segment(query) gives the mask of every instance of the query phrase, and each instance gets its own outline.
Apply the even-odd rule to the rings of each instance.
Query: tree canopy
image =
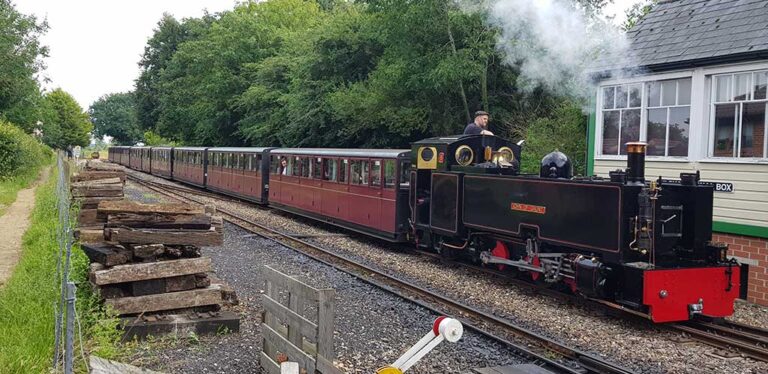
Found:
[[[225,12],[178,20],[166,14],[159,22],[139,64],[141,73],[136,81],[135,100],[139,127],[153,136],[189,145],[331,147],[407,147],[412,141],[425,137],[460,133],[477,109],[492,113],[491,131],[508,138],[544,137],[586,132],[586,119],[580,111],[586,103],[577,98],[565,97],[542,86],[531,89],[518,86],[519,66],[508,62],[498,46],[499,30],[486,20],[487,13],[469,11],[453,0],[382,0],[338,1],[273,0],[261,2],[246,1]],[[546,140],[529,142],[534,160],[555,147],[581,154],[586,145],[565,139],[566,144]],[[607,0],[573,0],[586,13],[599,12]]]
[[[121,145],[132,145],[142,139],[142,133],[140,130],[137,118],[136,103],[133,93],[116,93],[105,95],[101,97],[89,107],[88,113],[93,124],[93,136],[100,138],[106,135],[112,137],[114,142]]]
[[[47,56],[48,49],[40,43],[40,37],[48,28],[46,23],[38,20],[33,16],[24,15],[17,11],[10,0],[0,0],[0,57],[0,118],[14,123],[28,132],[32,130],[40,116],[40,106],[42,98],[37,78],[44,66],[42,59]]]
[[[87,114],[83,110],[77,102],[71,95],[59,88],[47,93],[44,98],[45,101],[44,108],[43,134],[44,142],[54,148],[65,149],[72,146],[87,146],[90,142],[90,136],[93,126]]]

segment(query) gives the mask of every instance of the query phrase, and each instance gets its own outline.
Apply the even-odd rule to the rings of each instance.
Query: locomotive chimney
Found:
[[[644,174],[644,166],[647,143],[639,142],[630,142],[626,143],[627,149],[627,163],[626,178],[628,183],[644,183],[645,179]]]

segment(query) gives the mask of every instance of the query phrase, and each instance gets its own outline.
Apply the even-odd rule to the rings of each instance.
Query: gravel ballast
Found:
[[[260,371],[258,359],[261,348],[260,317],[263,310],[260,303],[260,295],[264,292],[261,266],[268,265],[290,275],[298,276],[312,286],[318,288],[330,287],[336,290],[335,346],[337,366],[345,372],[356,373],[372,373],[379,367],[393,362],[408,348],[428,332],[437,315],[427,310],[295,252],[269,240],[253,236],[236,226],[226,223],[223,246],[203,249],[203,255],[211,258],[216,275],[235,289],[241,304],[235,308],[242,316],[240,333],[214,336],[167,338],[160,344],[154,344],[151,349],[139,350],[132,362],[146,368],[171,372],[198,373],[251,373]],[[517,353],[473,332],[465,330],[463,338],[456,344],[442,343],[408,372],[417,373],[465,373],[472,368],[525,362]],[[129,198],[146,202],[156,202],[165,198],[129,183],[125,192]]]
[[[355,257],[377,267],[400,275],[426,287],[443,292],[468,304],[488,310],[495,314],[523,324],[538,332],[610,359],[639,372],[712,372],[747,373],[768,372],[768,364],[747,359],[723,359],[712,354],[715,349],[697,344],[681,344],[673,339],[680,335],[648,323],[607,316],[591,309],[567,304],[561,299],[537,294],[526,289],[501,283],[489,276],[405,252],[394,251],[386,245],[350,234],[350,237],[328,237],[314,240],[324,246]],[[213,203],[251,219],[290,233],[317,235],[332,232],[341,234],[346,232],[307,224],[307,220],[297,219],[245,203],[215,201],[211,198],[195,196],[196,199]],[[745,304],[738,306],[734,320],[759,326],[767,326],[768,318],[763,307]]]

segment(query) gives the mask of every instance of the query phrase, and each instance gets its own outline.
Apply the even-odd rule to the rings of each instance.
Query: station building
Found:
[[[626,167],[625,144],[634,140],[648,143],[646,177],[678,178],[680,173],[700,171],[702,180],[716,183],[713,220],[714,240],[728,243],[731,255],[744,265],[742,298],[768,306],[768,133],[766,129],[768,112],[768,0],[680,0],[659,2],[628,34],[635,65],[623,68],[640,71],[624,78],[600,77],[589,124],[588,175],[608,176],[609,171]]]

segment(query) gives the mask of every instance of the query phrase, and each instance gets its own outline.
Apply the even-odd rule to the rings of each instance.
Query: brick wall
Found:
[[[768,239],[729,234],[713,233],[713,241],[717,241],[727,243],[729,247],[729,255],[738,257],[749,260],[748,291],[747,300],[762,305],[768,305]]]

